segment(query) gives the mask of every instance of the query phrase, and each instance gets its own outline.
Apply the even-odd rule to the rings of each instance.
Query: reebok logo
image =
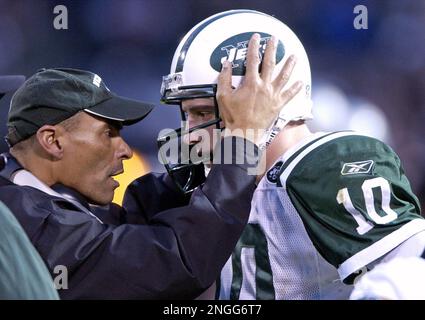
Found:
[[[341,175],[363,174],[369,173],[371,170],[373,166],[374,162],[373,160],[367,160],[365,161],[361,161],[349,163],[344,163],[343,167],[341,171]]]

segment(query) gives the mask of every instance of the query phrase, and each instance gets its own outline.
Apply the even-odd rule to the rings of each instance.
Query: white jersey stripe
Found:
[[[366,266],[375,260],[381,257],[396,247],[409,238],[417,233],[425,230],[425,220],[421,219],[414,219],[388,235],[381,239],[344,261],[338,268],[338,272],[342,280],[363,267]]]
[[[289,165],[285,168],[280,177],[281,186],[286,189],[286,182],[290,174],[295,167],[305,156],[318,147],[330,141],[341,137],[348,136],[364,136],[358,133],[350,132],[339,132],[332,134],[328,135],[321,139],[320,139],[308,147],[292,160]],[[288,158],[285,154],[285,158]]]
[[[300,142],[293,146],[282,155],[283,156],[278,159],[278,161],[282,161],[285,162],[291,157],[299,150],[311,142],[324,136],[330,134],[330,132],[319,132],[311,135],[306,138],[301,140]]]

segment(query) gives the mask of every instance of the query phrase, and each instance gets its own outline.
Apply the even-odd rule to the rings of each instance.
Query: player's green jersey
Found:
[[[338,277],[346,283],[351,283],[357,272],[381,258],[411,237],[425,230],[425,221],[420,215],[420,207],[401,166],[399,158],[389,146],[378,140],[351,132],[316,133],[284,153],[260,182],[253,196],[249,224],[240,239],[232,256],[222,271],[220,298],[249,299],[300,299],[345,298],[347,293]]]
[[[47,268],[39,254],[34,247],[23,229],[13,214],[1,201],[0,204],[0,300],[58,300],[59,298],[52,279]]]
[[[349,132],[327,134],[304,146],[291,155],[280,170],[277,186],[285,188],[294,206],[297,210],[314,245],[324,258],[339,269],[340,275],[343,279],[389,251],[414,234],[425,229],[425,223],[420,215],[420,206],[417,198],[412,191],[397,154],[387,145],[379,140]]]

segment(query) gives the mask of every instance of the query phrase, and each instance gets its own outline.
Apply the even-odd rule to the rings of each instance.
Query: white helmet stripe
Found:
[[[203,21],[194,27],[189,33],[190,34],[179,51],[180,55],[177,62],[175,70],[170,73],[177,73],[183,71],[184,62],[186,57],[186,53],[196,36],[206,27],[213,22],[223,17],[230,15],[245,13],[263,14],[263,13],[251,10],[232,10],[224,12],[212,16],[208,19]]]

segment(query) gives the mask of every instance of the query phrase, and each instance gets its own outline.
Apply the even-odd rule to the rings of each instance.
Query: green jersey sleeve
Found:
[[[298,212],[315,247],[326,260],[337,268],[342,279],[347,278],[346,282],[350,282],[349,276],[385,254],[416,233],[425,229],[425,221],[421,218],[418,199],[412,191],[397,154],[386,144],[378,140],[348,132],[340,132],[323,136],[293,154],[285,163],[280,172],[280,186],[286,189],[292,203]]]
[[[49,272],[42,259],[28,238],[25,232],[10,210],[0,201],[0,295],[0,299],[13,300],[19,300],[23,299],[28,300],[58,300],[59,296],[55,288],[54,282]]]

